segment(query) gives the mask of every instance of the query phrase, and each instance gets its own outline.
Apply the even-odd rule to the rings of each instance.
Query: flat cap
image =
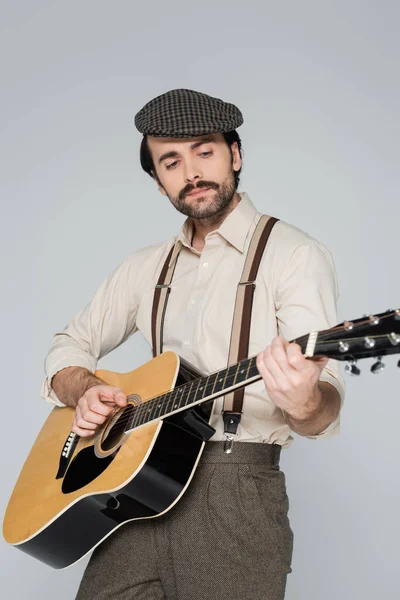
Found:
[[[144,135],[149,135],[157,137],[175,137],[179,138],[192,137],[213,133],[222,133],[234,130],[243,123],[243,116],[239,109],[234,105],[197,91],[186,89],[176,89],[167,92],[155,98],[146,104],[135,116],[135,127]]]

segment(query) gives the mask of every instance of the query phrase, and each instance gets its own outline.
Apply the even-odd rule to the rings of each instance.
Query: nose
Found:
[[[201,169],[197,161],[187,160],[184,166],[184,177],[186,183],[194,183],[199,180],[203,178],[203,174]]]

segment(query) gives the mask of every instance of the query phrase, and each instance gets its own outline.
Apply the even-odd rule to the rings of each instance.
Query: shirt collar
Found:
[[[245,243],[251,225],[257,213],[256,209],[250,198],[246,192],[241,192],[239,195],[241,200],[235,208],[225,219],[218,230],[211,233],[217,233],[224,237],[227,241],[241,252],[244,252]],[[193,224],[190,218],[187,218],[183,224],[177,238],[182,244],[192,250]]]

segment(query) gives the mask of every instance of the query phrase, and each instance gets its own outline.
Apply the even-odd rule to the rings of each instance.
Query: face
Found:
[[[242,165],[239,151],[236,142],[232,146],[232,153],[222,134],[211,134],[206,136],[190,138],[166,138],[148,137],[148,145],[156,169],[157,181],[160,192],[168,197],[177,210],[186,215],[195,219],[202,219],[209,218],[223,211],[232,202],[236,189],[234,171],[238,171]]]

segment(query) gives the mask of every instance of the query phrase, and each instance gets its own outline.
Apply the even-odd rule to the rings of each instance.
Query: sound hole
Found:
[[[101,442],[101,447],[103,451],[108,451],[115,447],[120,441],[123,438],[125,430],[128,430],[131,419],[135,406],[129,405],[118,413],[115,418],[117,419],[112,425]]]

